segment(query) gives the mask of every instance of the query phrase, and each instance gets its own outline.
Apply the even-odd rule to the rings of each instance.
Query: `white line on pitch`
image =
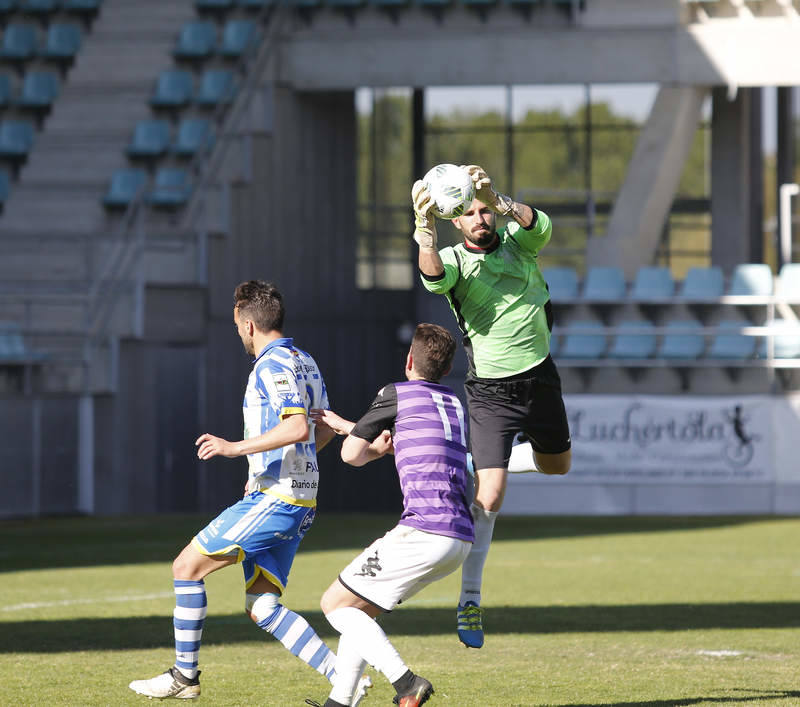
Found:
[[[161,593],[137,595],[107,597],[92,599],[71,599],[47,602],[31,602],[1,607],[3,612],[19,611],[30,609],[35,609],[59,606],[66,606],[82,604],[91,604],[117,602],[138,601],[174,597],[174,592],[161,592]]]

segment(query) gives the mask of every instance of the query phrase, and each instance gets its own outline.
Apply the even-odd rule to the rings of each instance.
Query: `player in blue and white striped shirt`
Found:
[[[234,293],[234,321],[246,352],[255,358],[243,401],[244,433],[242,441],[232,442],[206,433],[197,438],[198,457],[205,461],[215,456],[248,457],[249,471],[245,497],[225,510],[194,537],[172,564],[176,602],[174,617],[176,660],[173,667],[153,679],[132,681],[129,688],[148,697],[190,699],[200,696],[198,657],[207,604],[203,578],[214,571],[239,562],[243,563],[247,613],[256,624],[276,637],[291,652],[333,682],[336,657],[303,618],[279,604],[298,545],[314,519],[318,481],[317,444],[323,446],[335,434],[329,429],[316,430],[308,417],[309,409],[329,407],[324,381],[313,358],[282,335],[284,312],[282,297],[274,285],[257,280],[240,284]],[[356,705],[371,682],[364,676],[351,704]]]

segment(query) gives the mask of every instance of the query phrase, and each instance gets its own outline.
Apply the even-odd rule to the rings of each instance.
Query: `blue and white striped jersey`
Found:
[[[244,438],[249,439],[263,434],[274,427],[284,418],[293,414],[307,414],[311,408],[327,409],[329,405],[324,381],[315,361],[309,354],[295,347],[291,338],[279,338],[266,346],[255,360],[253,369],[249,377],[243,403]],[[317,489],[319,476],[313,423],[309,420],[311,430],[308,441],[265,452],[248,455],[249,469],[249,491],[263,490],[296,505],[312,506],[316,504]]]

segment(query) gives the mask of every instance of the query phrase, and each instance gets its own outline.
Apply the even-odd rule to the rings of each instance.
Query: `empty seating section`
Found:
[[[184,22],[177,30],[172,50],[173,66],[165,66],[153,79],[153,88],[148,100],[152,117],[140,120],[133,126],[126,152],[131,169],[123,169],[109,176],[110,182],[103,203],[112,211],[138,197],[154,208],[179,209],[188,199],[192,191],[192,176],[198,172],[186,162],[201,158],[213,148],[225,109],[233,102],[244,72],[241,64],[252,57],[262,37],[262,19],[258,13],[274,5],[273,0],[194,0],[195,18]],[[144,179],[145,189],[135,188]]]
[[[637,272],[631,292],[632,299],[640,301],[659,301],[667,299],[673,296],[675,288],[675,284],[668,268],[664,267],[643,267]]]
[[[591,267],[588,271],[585,281],[582,296],[585,300],[600,302],[618,302],[624,299],[626,294],[626,283],[624,275],[620,268],[612,267]]]
[[[727,278],[717,266],[690,268],[682,280],[675,280],[667,267],[641,267],[628,284],[620,269],[609,267],[590,267],[582,280],[571,267],[551,267],[542,269],[557,313],[552,356],[567,367],[615,366],[626,367],[753,367],[800,368],[800,264],[785,264],[776,277],[766,264],[742,264],[732,269]],[[746,309],[752,303],[765,311],[764,321],[755,322],[748,318]],[[709,315],[698,322],[698,307]],[[614,316],[606,316],[612,304]]]
[[[15,181],[35,142],[37,132],[45,127],[46,117],[60,94],[68,70],[73,63],[91,26],[90,21],[97,15],[102,0],[0,0],[0,169],[2,173],[2,204],[12,196]]]

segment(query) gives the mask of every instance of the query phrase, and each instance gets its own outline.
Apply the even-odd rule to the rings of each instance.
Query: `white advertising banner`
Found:
[[[568,475],[571,482],[606,483],[704,483],[739,484],[771,482],[775,480],[776,431],[791,435],[795,441],[800,439],[800,420],[797,412],[784,399],[767,396],[622,396],[570,395],[565,397],[572,439],[572,467]]]

